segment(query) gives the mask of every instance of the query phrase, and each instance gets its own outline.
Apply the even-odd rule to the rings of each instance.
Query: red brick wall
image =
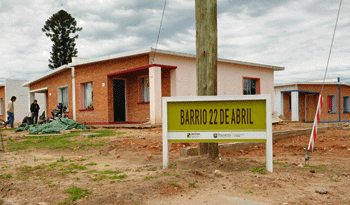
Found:
[[[51,112],[53,109],[57,109],[58,100],[57,96],[58,92],[57,88],[63,86],[68,86],[68,95],[69,103],[68,101],[69,107],[69,113],[66,113],[69,117],[71,119],[73,118],[72,105],[72,84],[71,69],[67,70],[59,73],[46,79],[44,79],[38,82],[34,83],[30,85],[30,90],[34,90],[42,88],[48,87],[48,90],[46,95],[47,105],[46,103],[47,111],[46,116],[48,117],[52,117]]]
[[[107,77],[107,74],[143,66],[148,65],[149,60],[147,55],[143,55],[139,56],[129,57],[84,65],[78,66],[75,67],[76,96],[77,120],[79,122],[114,122],[113,97],[113,77]],[[117,76],[114,78],[126,78],[127,94],[127,113],[128,121],[145,121],[143,117],[137,118],[130,113],[139,110],[146,112],[148,106],[148,116],[149,114],[149,104],[134,104],[138,99],[138,93],[133,89],[137,88],[132,80],[137,80],[137,76],[132,72],[131,75]],[[81,83],[90,81],[93,82],[93,98],[94,110],[82,111],[83,96],[81,90]],[[102,83],[105,83],[105,87],[102,87]],[[141,116],[144,116],[141,112]]]
[[[3,115],[0,115],[0,119],[5,120],[6,118],[6,109],[5,111],[6,103],[7,103],[5,99],[5,87],[0,87],[0,98],[4,99],[3,100],[3,106],[2,104],[3,108]]]

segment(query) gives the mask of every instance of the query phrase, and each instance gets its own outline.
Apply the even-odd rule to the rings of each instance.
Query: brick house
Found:
[[[29,101],[28,96],[29,89],[21,85],[26,82],[28,81],[26,80],[14,79],[4,79],[2,84],[0,84],[0,119],[7,121],[7,105],[13,95],[14,96],[18,97],[15,103],[15,111],[14,116],[15,120],[14,123],[16,124],[21,123],[24,117],[26,116],[30,116],[30,104],[34,101]],[[40,112],[41,113],[46,110],[46,107],[44,103],[45,102],[44,97],[44,95],[36,95],[37,99],[40,106],[41,107]]]
[[[310,122],[314,120],[319,95],[322,89],[323,80],[318,80],[314,81],[309,81],[275,85],[275,98],[274,96],[275,113],[276,117],[280,115],[284,116],[285,120],[291,121]],[[323,106],[321,112],[320,122],[343,122],[350,121],[350,85],[342,82],[341,83],[339,78],[335,78],[331,79],[326,79],[323,91]]]
[[[196,96],[196,55],[150,48],[145,49],[92,59],[74,58],[73,62],[56,69],[43,76],[28,82],[22,85],[29,87],[31,95],[38,93],[45,93],[47,107],[49,111],[56,108],[57,104],[61,102],[68,106],[70,118],[82,123],[93,124],[132,123],[150,122],[152,124],[161,124],[161,98],[169,96]],[[283,70],[283,67],[279,67],[231,60],[223,59],[218,59],[218,95],[268,94],[273,95],[273,89],[274,71]]]

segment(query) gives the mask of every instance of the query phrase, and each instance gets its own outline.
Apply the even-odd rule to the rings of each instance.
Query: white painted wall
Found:
[[[297,85],[292,85],[288,86],[275,86],[274,89],[274,117],[279,117],[279,116],[284,114],[283,111],[284,108],[283,107],[282,91],[296,90],[298,89]]]
[[[272,111],[274,107],[274,71],[271,69],[241,65],[223,62],[218,62],[218,95],[243,95],[243,77],[260,78],[260,88],[261,94],[271,94],[272,104]],[[177,69],[171,71],[171,96],[197,96],[196,58],[169,55],[156,53],[154,64],[159,64],[177,66]]]
[[[29,116],[30,115],[29,102],[28,95],[29,97],[29,88],[27,87],[22,87],[23,82],[24,83],[28,81],[27,80],[7,79],[5,79],[5,102],[4,100],[5,108],[5,112],[7,113],[7,109],[8,103],[10,100],[12,96],[16,96],[16,101],[14,104],[14,110],[15,126],[16,126],[22,123],[23,118],[28,115]],[[43,110],[46,110],[46,104],[43,95],[37,95],[34,97],[36,97],[41,108],[40,111],[40,115]],[[6,115],[6,120],[7,118],[7,114]],[[31,101],[30,104],[32,103]]]

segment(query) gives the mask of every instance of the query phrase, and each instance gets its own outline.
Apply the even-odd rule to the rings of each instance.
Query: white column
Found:
[[[292,92],[291,93],[291,101],[292,105],[291,107],[292,117],[292,121],[299,121],[299,93],[296,91]]]
[[[35,93],[33,93],[29,92],[28,95],[28,112],[30,112],[30,107],[33,102],[35,98]]]
[[[162,118],[161,113],[162,115],[161,106],[162,108],[161,99],[162,95],[161,84],[161,67],[150,67],[149,70],[149,81],[150,85],[149,90],[150,104],[150,120],[151,124],[161,124],[162,122]]]
[[[73,103],[72,107],[73,115],[73,120],[76,121],[76,99],[75,84],[75,68],[73,67],[71,68],[72,76],[72,105]]]
[[[281,92],[280,95],[281,103],[280,101],[281,105],[279,106],[281,106],[281,110],[280,111],[282,116],[284,116],[284,93]],[[278,115],[277,117],[279,117]]]

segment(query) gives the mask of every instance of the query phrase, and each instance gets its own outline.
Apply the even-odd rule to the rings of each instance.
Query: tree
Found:
[[[75,41],[78,37],[78,35],[74,35],[71,37],[70,35],[82,30],[82,27],[77,27],[77,23],[74,17],[73,18],[70,14],[63,10],[61,10],[51,16],[45,23],[42,30],[46,35],[53,42],[51,57],[49,60],[50,64],[48,65],[52,70],[61,66],[72,62],[72,57],[76,57],[78,52],[76,47]]]

